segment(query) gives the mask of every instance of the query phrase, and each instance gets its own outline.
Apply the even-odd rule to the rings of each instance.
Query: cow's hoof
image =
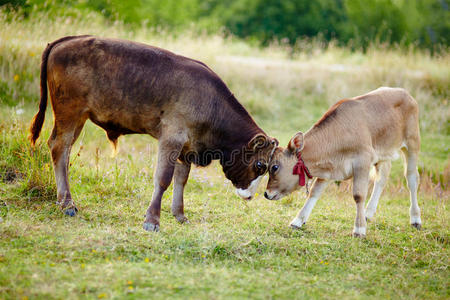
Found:
[[[176,220],[180,223],[182,224],[184,223],[188,224],[189,222],[188,218],[183,215],[177,215],[179,216],[175,216]]]
[[[366,236],[365,234],[353,232],[353,237],[355,238],[359,238],[363,239],[367,237]]]
[[[414,227],[418,230],[420,230],[422,226],[420,223],[414,223],[410,225]]]
[[[76,207],[72,207],[67,209],[64,211],[64,214],[69,216],[73,217],[77,214],[78,210]]]
[[[143,229],[147,231],[156,232],[160,231],[159,230],[159,224],[156,224],[148,223],[147,222],[143,224]]]

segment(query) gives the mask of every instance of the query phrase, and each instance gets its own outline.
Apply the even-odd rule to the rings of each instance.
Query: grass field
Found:
[[[450,298],[449,243],[450,113],[450,55],[448,51],[438,56],[431,56],[423,51],[390,49],[382,45],[374,45],[365,53],[337,47],[332,44],[327,47],[315,41],[304,42],[301,52],[292,53],[288,47],[276,45],[261,49],[236,39],[187,33],[173,36],[165,32],[141,28],[132,31],[120,23],[111,24],[96,15],[50,21],[43,15],[36,15],[25,21],[0,12],[0,223],[0,299],[75,299],[79,298],[140,299],[191,298],[195,299],[272,298],[345,298],[446,299]],[[288,229],[288,224],[304,203],[304,191],[299,192],[277,202],[266,201],[263,196],[265,181],[261,185],[258,196],[250,202],[244,202],[234,194],[234,188],[224,177],[218,164],[205,168],[193,168],[185,192],[185,208],[190,224],[179,225],[170,213],[171,189],[163,197],[160,234],[145,232],[141,227],[151,196],[157,142],[148,136],[127,136],[120,139],[120,152],[113,158],[104,132],[89,121],[72,150],[70,174],[71,190],[80,213],[74,218],[65,217],[56,205],[56,190],[49,152],[45,142],[52,127],[51,107],[48,111],[39,145],[32,151],[26,138],[29,122],[38,108],[40,55],[47,43],[62,36],[86,33],[130,39],[156,45],[205,62],[217,72],[265,131],[285,145],[297,130],[306,131],[330,105],[340,99],[361,94],[382,86],[399,86],[408,89],[420,105],[422,148],[419,165],[422,179],[419,194],[423,227],[420,232],[409,226],[409,200],[404,181],[401,160],[394,163],[391,179],[381,199],[376,217],[368,226],[367,238],[363,240],[351,238],[355,209],[348,182],[330,185],[315,208],[305,228],[299,231]]]

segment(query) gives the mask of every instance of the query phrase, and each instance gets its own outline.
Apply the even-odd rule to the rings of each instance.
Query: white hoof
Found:
[[[362,237],[362,238],[366,236],[366,227],[354,227],[353,232],[353,236],[356,237]]]
[[[368,210],[365,210],[365,214],[366,220],[370,220],[374,217],[375,213],[375,211],[370,209],[366,209]]]
[[[294,229],[300,229],[306,222],[307,221],[303,218],[297,218],[297,217],[293,219],[290,224],[290,227]]]

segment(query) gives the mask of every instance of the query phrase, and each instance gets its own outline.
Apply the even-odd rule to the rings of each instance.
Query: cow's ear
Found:
[[[272,138],[271,140],[271,144],[275,147],[277,147],[279,144],[279,142],[276,138]]]
[[[252,138],[248,144],[248,148],[254,151],[258,149],[259,148],[263,148],[267,143],[267,136],[263,134],[258,134]]]
[[[294,136],[290,141],[288,145],[288,150],[295,154],[303,150],[304,144],[304,136],[302,132],[299,132],[294,135]]]

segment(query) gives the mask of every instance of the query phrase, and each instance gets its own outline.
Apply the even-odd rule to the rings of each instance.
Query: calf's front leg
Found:
[[[367,194],[369,182],[369,178],[370,166],[354,169],[353,180],[353,197],[355,201],[356,205],[356,217],[353,232],[353,236],[363,238],[366,236],[366,222],[364,206],[365,201]]]
[[[385,162],[380,162],[375,166],[377,174],[374,184],[373,190],[365,211],[366,220],[371,220],[375,214],[377,209],[378,203],[382,192],[386,185],[390,171],[391,167],[391,161],[383,161]]]
[[[185,143],[179,140],[169,139],[160,139],[158,151],[158,159],[157,166],[154,178],[154,190],[151,203],[147,210],[145,220],[143,226],[144,230],[151,231],[159,231],[160,223],[159,224],[160,219],[161,201],[163,194],[171,183],[174,172],[176,160],[177,160],[184,144]]]
[[[290,227],[294,229],[300,229],[306,222],[310,216],[311,212],[320,196],[323,191],[326,187],[328,185],[329,181],[320,178],[316,178],[315,182],[314,182],[306,202],[300,211],[294,219],[290,222]]]

